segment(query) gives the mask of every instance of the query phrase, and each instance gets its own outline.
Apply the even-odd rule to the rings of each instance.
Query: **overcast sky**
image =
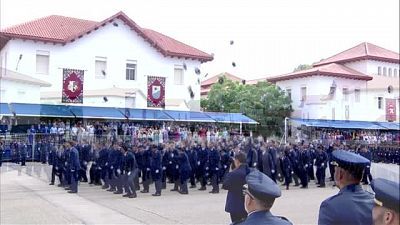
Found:
[[[202,73],[208,73],[212,75],[226,71],[247,79],[251,79],[290,72],[299,64],[313,63],[327,57],[366,41],[394,51],[399,52],[399,0],[337,0],[333,1],[317,0],[249,0],[245,1],[233,0],[146,0],[142,1],[126,0],[70,0],[66,1],[44,0],[0,0],[1,28],[53,14],[100,21],[114,14],[119,11],[123,11],[140,26],[153,29],[200,49],[208,53],[214,53],[215,57],[214,61],[202,65]],[[237,67],[232,67],[232,61],[236,63]],[[233,45],[229,44],[230,40],[234,41]]]

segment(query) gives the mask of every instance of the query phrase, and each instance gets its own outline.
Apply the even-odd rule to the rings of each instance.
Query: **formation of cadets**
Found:
[[[267,142],[261,139],[235,137],[231,139],[223,139],[213,142],[207,142],[207,140],[170,142],[155,145],[150,140],[144,139],[133,144],[119,141],[111,142],[103,142],[91,144],[85,140],[80,143],[70,141],[57,145],[47,140],[39,141],[37,145],[41,162],[52,164],[52,175],[51,184],[55,184],[55,176],[59,178],[59,185],[69,189],[71,193],[77,192],[76,185],[79,181],[101,186],[105,189],[116,194],[122,194],[125,189],[125,196],[133,198],[137,196],[136,191],[143,193],[149,193],[149,186],[154,183],[156,192],[152,196],[160,196],[167,183],[174,183],[172,190],[182,194],[188,194],[191,187],[203,191],[207,190],[207,186],[211,185],[210,193],[219,193],[219,185],[233,166],[232,161],[234,154],[240,151],[246,153],[248,166],[259,170],[276,182],[281,182],[288,190],[291,184],[307,189],[310,181],[314,180],[318,187],[325,187],[326,169],[329,168],[330,177],[333,181],[334,168],[331,164],[331,156],[333,151],[339,149],[354,151],[372,161],[400,164],[400,149],[395,147],[377,147],[359,146],[355,148],[338,144],[323,146],[319,144],[290,144],[286,146],[280,146],[272,140]],[[13,161],[25,165],[26,158],[29,151],[27,143],[20,141],[9,144],[14,153]],[[368,166],[365,170],[363,181],[367,185],[372,178]],[[90,177],[86,176],[88,170]]]

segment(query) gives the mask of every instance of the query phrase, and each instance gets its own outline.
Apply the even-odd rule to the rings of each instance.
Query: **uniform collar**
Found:
[[[268,210],[259,210],[257,211],[258,210],[251,212],[248,214],[248,219],[250,216],[255,217],[263,215],[268,216],[266,217],[273,216],[271,212]]]
[[[362,188],[360,184],[351,184],[349,185],[348,185],[344,187],[339,191],[341,192],[356,192],[362,190]]]

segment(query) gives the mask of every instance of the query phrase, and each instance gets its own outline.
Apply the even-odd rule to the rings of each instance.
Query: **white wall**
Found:
[[[61,91],[62,83],[62,68],[82,69],[85,70],[84,90],[90,90],[108,88],[114,86],[122,88],[140,88],[146,95],[147,91],[147,76],[157,76],[166,77],[166,99],[183,99],[190,100],[187,88],[190,84],[195,94],[195,100],[200,100],[200,85],[197,85],[197,76],[194,71],[194,67],[201,67],[199,61],[165,57],[133,31],[121,21],[117,19],[118,27],[109,24],[71,43],[64,45],[31,41],[17,40],[10,40],[1,52],[3,63],[9,69],[14,70],[18,61],[19,55],[24,54],[20,62],[18,72],[25,74],[50,82],[52,86],[48,88],[43,88],[43,91]],[[49,75],[42,75],[36,74],[36,50],[50,51],[49,64]],[[107,74],[106,79],[95,79],[95,56],[107,57]],[[125,78],[126,60],[137,60],[137,81],[127,81]],[[174,65],[182,65],[184,61],[188,67],[185,73],[184,85],[174,85]],[[145,108],[147,105],[145,98],[143,101],[137,98],[137,108]]]
[[[3,103],[12,103],[10,102],[19,103],[40,103],[40,86],[38,85],[24,83],[0,79],[0,102]]]
[[[349,120],[367,120],[365,113],[367,99],[366,86],[366,81],[322,76],[312,76],[304,78],[281,81],[277,82],[277,85],[284,90],[291,89],[292,93],[292,105],[294,110],[301,111],[300,115],[305,119],[332,119],[332,109],[335,108],[335,120],[345,120],[345,111],[346,105],[349,106]],[[334,80],[336,84],[336,92],[335,97],[331,100],[319,101],[320,104],[305,104],[301,108],[301,87],[306,87],[308,99],[313,98],[309,95],[316,96],[327,96]],[[360,102],[355,102],[355,98],[354,89],[361,89]],[[348,88],[349,93],[348,97],[348,101],[345,101],[342,92],[342,88]],[[314,98],[318,100],[318,97]]]

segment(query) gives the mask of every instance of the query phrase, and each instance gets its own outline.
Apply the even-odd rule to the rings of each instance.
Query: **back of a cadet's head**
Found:
[[[372,212],[373,220],[373,225],[396,225],[400,224],[400,204],[399,206],[400,198],[400,192],[399,194],[400,187],[399,183],[384,179],[380,178],[376,178],[371,182],[371,186],[375,194],[375,205]]]
[[[347,151],[337,150],[332,152],[332,160],[333,158],[332,164],[336,166],[335,173],[334,178],[335,176],[335,181],[338,187],[340,188],[349,184],[353,183],[358,184],[361,180],[363,176],[363,172],[365,167],[370,165],[370,161],[367,159],[357,154]]]
[[[267,176],[258,170],[254,170],[249,173],[246,177],[246,183],[243,188],[243,191],[245,195],[245,208],[248,213],[255,211],[262,210],[270,210],[274,203],[275,199],[281,196],[281,191],[278,185]]]
[[[237,163],[241,164],[245,164],[246,162],[246,158],[247,160],[246,154],[243,152],[239,151],[236,155],[235,153],[234,160],[238,162]]]

